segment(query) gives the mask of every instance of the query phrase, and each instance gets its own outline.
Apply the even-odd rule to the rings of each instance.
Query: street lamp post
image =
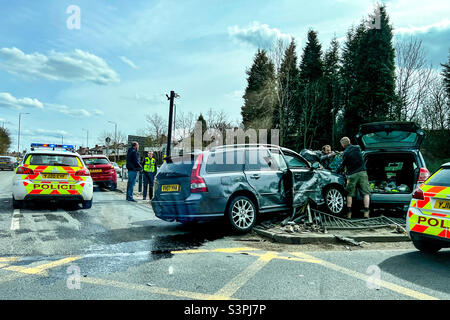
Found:
[[[20,136],[21,120],[21,115],[24,114],[31,114],[29,113],[19,113],[19,122],[18,137],[18,150],[19,154],[21,153],[20,150]]]
[[[115,157],[114,157],[116,164],[117,162],[117,151],[118,153],[117,148],[117,123],[112,121],[107,121],[110,123],[114,124],[115,126],[115,136],[114,140],[115,146]]]

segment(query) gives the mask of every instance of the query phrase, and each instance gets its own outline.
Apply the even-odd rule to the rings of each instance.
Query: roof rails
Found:
[[[210,151],[220,150],[222,149],[229,148],[256,147],[261,147],[259,146],[270,148],[281,148],[281,146],[277,145],[260,143],[257,143],[253,144],[234,144],[218,146],[213,147]]]

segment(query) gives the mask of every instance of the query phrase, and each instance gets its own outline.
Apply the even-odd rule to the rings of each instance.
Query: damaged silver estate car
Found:
[[[259,214],[266,213],[277,213],[291,210],[311,201],[320,206],[324,206],[329,213],[339,215],[343,212],[345,205],[344,177],[320,168],[318,164],[311,164],[296,152],[282,147],[269,145],[228,145],[214,148],[210,150],[167,159],[160,169],[155,179],[152,206],[157,217],[164,220],[186,223],[216,219],[225,217],[235,231],[243,233],[252,229]]]

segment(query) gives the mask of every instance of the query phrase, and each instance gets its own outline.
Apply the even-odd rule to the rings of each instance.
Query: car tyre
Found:
[[[92,205],[93,200],[92,199],[90,200],[84,200],[82,203],[82,208],[85,209],[89,209],[93,206]]]
[[[227,215],[228,221],[231,226],[232,230],[237,233],[242,234],[249,232],[255,224],[257,219],[257,210],[255,205],[252,200],[245,196],[238,196],[232,199],[227,209]]]
[[[413,245],[420,251],[424,253],[431,254],[437,253],[443,247],[433,242],[427,241],[426,240],[412,239]]]
[[[344,191],[334,186],[332,186],[325,189],[324,194],[325,206],[328,212],[333,215],[339,216],[343,215],[343,214],[345,207],[345,196]]]
[[[16,201],[13,197],[13,208],[16,209],[21,209],[23,206],[23,201],[17,200]]]
[[[116,182],[112,182],[110,186],[110,191],[115,191],[117,188],[117,183]]]

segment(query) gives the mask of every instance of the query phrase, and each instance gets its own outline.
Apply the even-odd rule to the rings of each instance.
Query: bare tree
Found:
[[[195,117],[193,113],[191,112],[186,113],[182,112],[178,112],[176,115],[175,122],[175,138],[179,141],[188,137],[191,135],[194,129],[195,121]]]
[[[396,67],[396,93],[400,100],[394,112],[393,119],[410,121],[417,118],[418,112],[427,97],[428,88],[432,71],[431,65],[428,65],[424,48],[422,46],[422,41],[412,36],[407,40],[399,41],[395,43],[397,69]]]
[[[152,140],[156,141],[156,143],[161,143],[163,135],[167,132],[167,120],[163,118],[163,117],[156,113],[146,115],[146,120],[148,123],[147,129],[148,135]]]
[[[269,54],[275,66],[276,75],[273,86],[275,90],[274,94],[276,103],[276,108],[278,108],[278,129],[280,130],[279,141],[280,145],[283,145],[288,130],[287,129],[293,121],[292,117],[289,116],[292,103],[295,98],[291,88],[291,82],[296,79],[290,79],[291,70],[287,69],[285,70],[281,70],[286,51],[289,46],[284,40],[278,40],[273,47]],[[286,67],[288,68],[292,65],[287,63]]]
[[[450,110],[448,108],[448,98],[446,93],[446,89],[443,82],[440,74],[434,71],[430,79],[429,84],[429,88],[427,96],[423,106],[421,110],[421,121],[426,128],[433,130],[440,130],[449,129]]]

